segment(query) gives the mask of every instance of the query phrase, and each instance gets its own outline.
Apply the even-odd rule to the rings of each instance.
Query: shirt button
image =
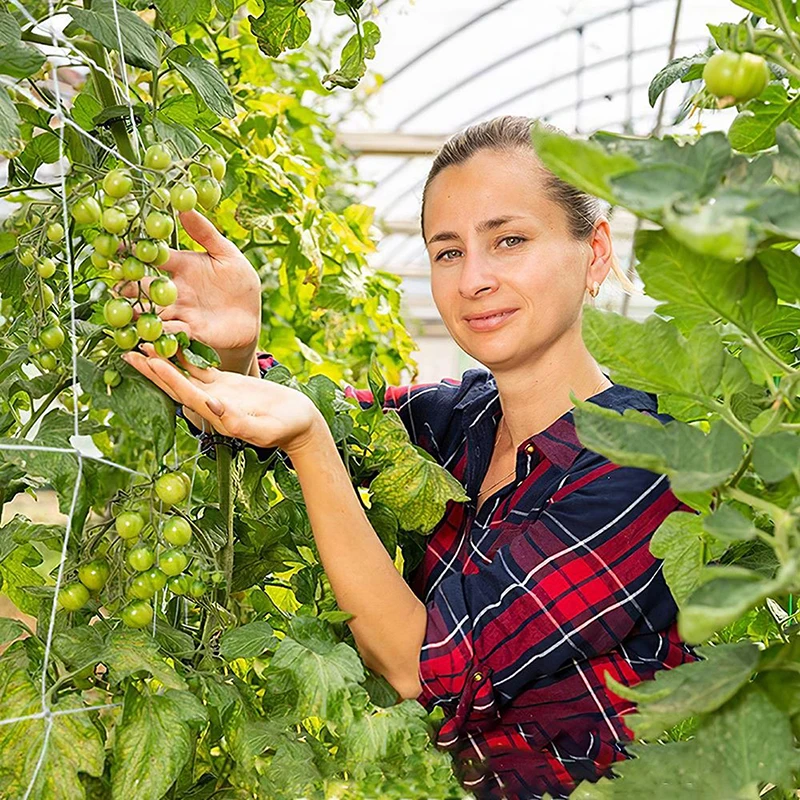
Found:
[[[525,452],[530,455],[534,453],[536,449],[534,444],[528,444],[525,448]]]
[[[476,672],[473,677],[473,681],[477,683],[478,682],[480,682],[483,678],[483,676],[481,672]]]

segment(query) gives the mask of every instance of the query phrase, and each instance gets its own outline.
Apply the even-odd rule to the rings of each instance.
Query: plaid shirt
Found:
[[[479,798],[539,798],[547,791],[555,798],[565,798],[581,780],[597,781],[613,763],[628,757],[623,744],[633,738],[622,717],[634,707],[605,687],[605,673],[630,686],[652,676],[657,669],[674,667],[697,658],[676,632],[677,608],[662,575],[662,563],[649,552],[650,537],[673,511],[697,512],[674,497],[666,476],[639,468],[621,467],[579,444],[571,410],[543,430],[520,444],[513,481],[487,498],[476,514],[476,502],[451,503],[428,541],[425,557],[411,578],[412,589],[427,606],[428,621],[420,662],[421,702],[429,711],[438,705],[446,714],[435,743],[452,752],[460,783]],[[488,371],[465,371],[461,381],[445,379],[438,383],[388,388],[384,407],[397,410],[414,442],[432,455],[476,497],[488,468],[501,415],[497,385]],[[672,417],[657,412],[657,396],[616,383],[590,399],[592,403],[621,412],[631,407],[667,423]],[[348,389],[363,405],[373,401],[369,391]],[[269,355],[260,357],[262,371],[275,363]]]

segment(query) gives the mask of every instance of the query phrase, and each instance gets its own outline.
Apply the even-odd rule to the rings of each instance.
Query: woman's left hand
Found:
[[[212,368],[200,369],[190,364],[180,355],[180,359],[189,376],[184,374],[170,362],[156,355],[153,346],[143,345],[145,354],[129,351],[123,358],[170,396],[176,402],[193,411],[209,423],[221,434],[240,439],[262,448],[278,447],[289,454],[303,447],[327,427],[324,419],[310,398],[295,389],[258,378]]]

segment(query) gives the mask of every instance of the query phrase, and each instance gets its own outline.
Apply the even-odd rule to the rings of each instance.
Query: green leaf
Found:
[[[706,52],[687,57],[679,57],[674,59],[661,69],[651,81],[648,92],[649,104],[654,107],[658,98],[667,88],[678,80],[685,82],[700,77],[697,73],[701,70],[709,57]]]
[[[713,536],[724,542],[744,541],[756,538],[758,534],[758,529],[750,519],[732,506],[724,503],[717,508],[713,513],[703,519],[703,527]]]
[[[24,44],[20,40],[0,45],[0,73],[21,79],[32,75],[38,71],[46,61],[45,57],[37,48]]]
[[[638,704],[637,713],[626,717],[626,722],[633,730],[637,738],[652,739],[689,717],[713,712],[735,695],[750,679],[757,666],[760,651],[753,643],[739,643],[700,648],[697,652],[703,660],[682,665],[674,669],[657,671],[654,680],[644,681],[630,688],[619,683],[606,673],[607,686],[616,694]]]
[[[158,137],[163,142],[168,142],[173,145],[179,154],[183,157],[191,157],[201,147],[202,143],[200,139],[189,128],[182,124],[170,122],[163,119],[158,115],[153,121],[154,127]]]
[[[176,334],[181,350],[186,359],[193,365],[200,368],[216,367],[220,365],[220,360],[219,356],[213,348],[196,340],[190,340],[187,334],[181,331]]]
[[[163,797],[192,755],[198,729],[207,723],[207,714],[203,705],[190,692],[169,690],[162,695],[141,694],[131,685],[125,696],[122,719],[115,728],[112,775],[112,800],[151,800]]]
[[[204,104],[214,113],[227,118],[232,118],[236,113],[233,97],[224,79],[215,66],[207,60],[192,45],[181,45],[170,50],[167,55],[168,62],[180,73],[192,90],[199,102],[198,107]]]
[[[108,680],[114,684],[121,683],[125,678],[140,672],[147,672],[169,689],[186,689],[186,684],[173,668],[168,665],[160,655],[157,642],[143,631],[120,629],[109,634],[100,659],[109,667]]]
[[[120,364],[118,369],[123,379],[121,384],[109,393],[103,378],[103,369],[84,358],[78,358],[78,376],[83,390],[91,395],[93,407],[110,409],[133,431],[147,442],[151,442],[156,458],[161,459],[170,449],[174,442],[176,418],[174,402],[162,391],[128,364]]]
[[[100,734],[89,713],[54,714],[49,735],[46,739],[46,722],[42,718],[25,720],[0,726],[0,796],[7,798],[27,797],[31,800],[77,800],[86,797],[80,775],[102,776],[105,757]],[[0,720],[41,713],[41,690],[38,684],[34,684],[23,669],[13,671],[7,666],[0,673],[3,690],[0,694]],[[50,708],[56,712],[85,708],[77,696],[71,695]],[[44,745],[48,748],[30,793],[28,788]]]
[[[776,483],[794,473],[798,474],[800,462],[800,437],[784,430],[770,435],[757,437],[753,444],[753,466],[762,478],[769,483]]]
[[[27,588],[43,586],[45,582],[44,578],[35,570],[25,563],[31,552],[30,546],[19,547],[10,555],[0,563],[0,575],[2,591],[20,611],[34,616],[40,611],[40,599],[24,590]]]
[[[22,635],[28,633],[26,628],[19,620],[4,617],[0,617],[0,644],[4,645]]]
[[[272,629],[268,623],[262,620],[258,620],[227,631],[220,640],[220,653],[228,660],[233,660],[239,658],[253,658],[261,655],[276,641]]]
[[[65,534],[65,525],[51,525],[31,522],[28,518],[23,515],[18,514],[0,529],[0,561],[4,560],[17,546],[34,541],[49,541],[53,549],[59,546]]]
[[[729,141],[734,149],[744,153],[752,153],[768,149],[776,144],[776,129],[781,123],[789,122],[796,127],[800,127],[800,96],[796,95],[790,100],[785,86],[774,82],[766,88],[759,98],[748,103],[747,108],[740,113],[733,122],[728,132]]]
[[[115,8],[119,22],[118,30],[115,17],[114,0],[93,0],[90,10],[70,5],[66,9],[78,26],[89,33],[108,50],[119,51],[118,35],[121,39],[126,62],[143,69],[152,70],[159,66],[159,57],[156,45],[156,35],[153,29],[136,14],[120,5]]]
[[[18,147],[19,143],[19,125],[20,121],[16,106],[12,103],[10,98],[6,89],[0,89],[0,153],[8,153]]]
[[[562,134],[549,131],[537,124],[532,131],[532,139],[536,153],[546,167],[563,180],[589,193],[613,203],[617,202],[609,183],[612,177],[637,169],[637,162],[625,153],[611,154],[597,143],[575,139]]]
[[[212,7],[211,0],[156,0],[155,4],[167,29],[173,32],[184,28],[193,22],[203,22],[209,18]]]
[[[95,626],[79,626],[55,634],[53,640],[53,647],[58,657],[66,663],[73,671],[99,663],[102,659],[105,645],[101,634]]]
[[[343,48],[340,67],[333,72],[325,75],[322,79],[323,84],[331,84],[325,88],[336,86],[353,89],[366,72],[366,60],[375,58],[375,49],[381,38],[381,31],[373,21],[365,21],[362,26],[362,32],[355,32]]]
[[[678,510],[669,515],[653,535],[650,546],[651,553],[657,558],[664,560],[663,571],[664,577],[677,604],[682,607],[686,600],[699,585],[703,569],[708,562],[722,555],[726,548],[705,532],[703,526],[703,517]]]
[[[103,106],[95,97],[84,90],[76,96],[72,108],[72,117],[74,122],[87,131],[91,131],[94,127],[94,119],[102,110]]]
[[[256,39],[261,50],[270,57],[278,57],[284,50],[300,48],[308,39],[311,31],[311,23],[303,7],[303,3],[299,3],[294,0],[272,0],[264,4],[264,9],[260,17],[248,16],[252,32]]]
[[[788,303],[800,303],[800,256],[791,251],[768,248],[758,252],[758,260],[765,269],[769,280],[776,292],[778,297]]]

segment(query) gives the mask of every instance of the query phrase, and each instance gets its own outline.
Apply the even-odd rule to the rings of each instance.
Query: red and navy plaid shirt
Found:
[[[480,798],[539,798],[547,791],[555,798],[565,798],[581,780],[597,781],[615,762],[629,757],[623,745],[634,737],[622,717],[634,707],[605,687],[606,672],[628,686],[650,677],[659,669],[674,667],[697,658],[676,632],[677,608],[662,575],[662,563],[649,552],[650,537],[672,511],[697,512],[674,497],[666,476],[639,468],[621,467],[579,444],[571,410],[519,445],[515,478],[482,502],[451,503],[429,539],[424,559],[412,576],[411,587],[428,608],[428,622],[420,660],[421,702],[429,711],[439,705],[446,714],[436,744],[452,752],[461,784]],[[496,383],[488,371],[467,370],[461,379],[387,389],[385,407],[397,410],[413,442],[430,453],[463,484],[469,497],[476,498],[490,462],[501,411]],[[616,383],[589,401],[619,412],[633,408],[667,423],[672,417],[657,412],[657,396]],[[348,389],[363,404],[372,403],[370,392]],[[276,362],[267,355],[260,357],[262,372]]]

